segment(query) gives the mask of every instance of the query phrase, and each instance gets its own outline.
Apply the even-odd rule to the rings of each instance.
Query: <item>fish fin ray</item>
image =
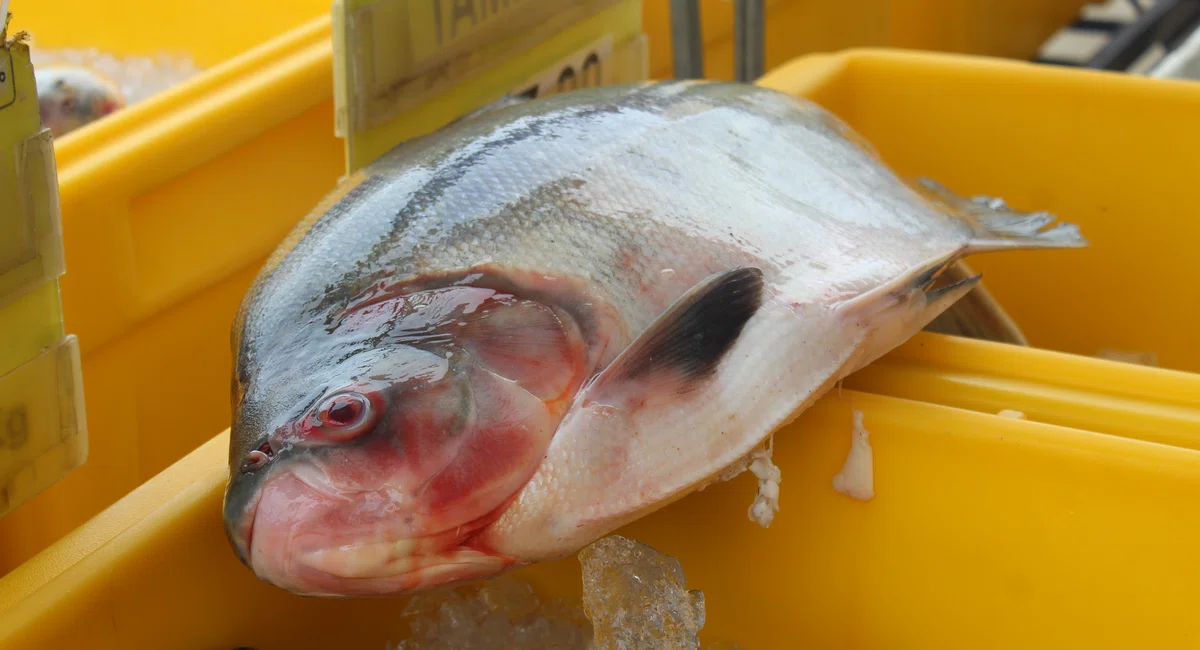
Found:
[[[936,289],[932,289],[924,293],[925,299],[925,310],[940,313],[977,286],[983,276],[977,274],[954,282]]]
[[[870,332],[851,364],[852,372],[864,367],[929,325],[945,312],[954,309],[958,301],[979,286],[980,276],[960,277],[955,269],[961,254],[960,249],[916,265],[892,280],[839,304],[834,308],[846,318],[867,327]],[[950,283],[937,283],[949,279]]]
[[[1045,211],[1025,212],[1014,210],[998,198],[982,196],[966,198],[927,178],[917,178],[914,186],[924,197],[970,223],[975,231],[974,236],[963,254],[968,254],[1004,250],[1027,249],[1081,248],[1090,245],[1082,235],[1077,225],[1059,221],[1057,217]]]
[[[879,286],[840,303],[837,308],[841,312],[849,314],[864,311],[876,311],[889,308],[896,302],[909,300],[917,293],[925,293],[962,255],[962,249],[958,249],[913,266],[907,271],[884,283]]]
[[[959,300],[943,311],[925,327],[925,331],[1023,346],[1027,346],[1028,342],[1022,331],[987,289],[983,283],[979,282]],[[943,277],[953,283],[979,275],[961,259],[946,270]]]
[[[676,382],[679,390],[685,390],[688,384],[713,374],[720,360],[738,338],[744,326],[763,304],[765,283],[761,270],[751,267],[740,267],[729,271],[712,275],[685,293],[653,323],[586,387],[582,394],[588,400],[609,399],[635,391],[631,387],[664,381]]]

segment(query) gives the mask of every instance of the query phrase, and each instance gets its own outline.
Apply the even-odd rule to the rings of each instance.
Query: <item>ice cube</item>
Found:
[[[835,490],[857,500],[868,501],[874,497],[873,480],[873,455],[869,440],[869,434],[864,425],[864,415],[862,411],[852,410],[852,440],[851,447],[841,470],[833,478],[832,484]]]
[[[704,599],[702,591],[687,589],[683,570],[678,560],[639,542],[618,536],[610,536],[597,541],[581,551],[578,556],[583,568],[583,608],[594,629],[596,650],[639,650],[666,649],[695,650],[699,648],[698,634],[705,622]]]
[[[447,649],[496,650],[514,648],[544,648],[548,650],[586,650],[590,648],[591,628],[579,605],[561,601],[541,603],[530,585],[514,578],[505,576],[477,585],[448,589],[413,597],[403,612],[410,620],[410,637],[395,646],[395,650],[438,650]]]
[[[769,527],[779,509],[779,500],[781,477],[781,470],[772,462],[773,438],[767,445],[754,451],[750,456],[749,470],[758,478],[758,490],[754,501],[748,511],[749,518],[764,528]]]

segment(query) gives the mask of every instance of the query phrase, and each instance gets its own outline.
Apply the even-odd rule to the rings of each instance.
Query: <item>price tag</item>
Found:
[[[513,93],[531,99],[570,90],[600,86],[609,82],[612,78],[611,63],[613,53],[612,36],[607,34],[547,68],[516,88]]]
[[[483,37],[504,27],[517,30],[526,29],[543,21],[547,15],[553,15],[553,7],[540,6],[528,0],[431,0],[424,2],[410,3],[408,10],[410,29],[409,37],[415,60],[421,62],[436,58],[440,52],[451,51],[458,46],[478,41]]]

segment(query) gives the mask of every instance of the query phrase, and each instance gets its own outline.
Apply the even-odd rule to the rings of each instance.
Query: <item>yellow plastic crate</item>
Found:
[[[783,472],[781,512],[765,532],[745,518],[755,485],[749,476],[705,490],[637,522],[624,532],[681,558],[691,586],[706,591],[707,635],[753,648],[802,647],[879,648],[1184,647],[1200,634],[1192,606],[1200,596],[1200,528],[1190,516],[1200,492],[1200,362],[1185,344],[1188,305],[1155,302],[1186,294],[1186,262],[1195,230],[1187,171],[1200,165],[1200,125],[1193,118],[1200,86],[948,55],[854,51],[800,59],[769,74],[763,84],[814,98],[860,128],[902,172],[936,176],[957,190],[1002,195],[1018,208],[1048,207],[1082,226],[1093,244],[1087,251],[979,258],[991,286],[1039,345],[1086,352],[1095,344],[1152,348],[1179,371],[1150,368],[1055,352],[922,334],[847,381],[847,390],[832,392],[776,437],[776,460]],[[257,581],[237,560],[224,537],[219,510],[226,470],[227,433],[220,434],[0,581],[0,648],[136,649],[165,647],[382,648],[403,638],[402,600],[332,601],[294,597]],[[849,449],[852,408],[863,411],[874,451],[876,498],[864,504],[835,493],[830,483]],[[520,572],[547,596],[579,590],[578,563],[569,559]],[[994,416],[1001,408],[1024,411],[1029,421]],[[1144,170],[1135,183],[1123,178],[1129,168]]]
[[[229,327],[238,303],[260,264],[289,229],[331,188],[345,169],[343,142],[334,136],[331,0],[271,0],[249,3],[220,0],[202,5],[130,0],[119,7],[80,0],[19,3],[14,28],[31,30],[39,47],[95,48],[121,55],[151,55],[163,50],[190,54],[206,71],[189,82],[66,136],[56,144],[67,269],[61,290],[67,330],[78,334],[89,410],[90,457],[82,469],[0,521],[0,574],[12,569],[228,425]],[[882,43],[1023,56],[1071,15],[1082,0],[1015,0],[1001,8],[988,0],[875,2],[838,13],[810,0],[779,0],[768,3],[768,65],[813,48]],[[731,62],[732,6],[725,0],[703,0],[707,59],[711,74],[725,77]],[[670,55],[665,0],[643,2],[651,56],[650,70],[666,73]],[[472,102],[495,90],[472,86]]]

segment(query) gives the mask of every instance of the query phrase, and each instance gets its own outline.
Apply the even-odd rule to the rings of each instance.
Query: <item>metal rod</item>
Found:
[[[1176,40],[1178,36],[1200,22],[1200,0],[1159,0],[1148,10],[1141,14],[1137,20],[1124,28],[1083,67],[1111,70],[1125,70],[1156,41],[1164,43]]]
[[[734,5],[735,56],[734,75],[736,80],[746,82],[754,81],[765,73],[765,13],[763,0],[735,0]]]
[[[698,79],[704,77],[703,44],[699,5],[699,0],[671,0],[670,10],[671,36],[675,79]]]

